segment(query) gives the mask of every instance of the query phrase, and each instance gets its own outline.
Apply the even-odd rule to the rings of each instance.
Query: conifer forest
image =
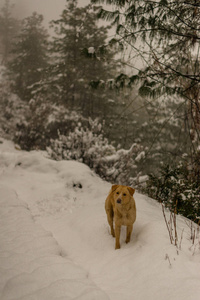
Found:
[[[154,1],[142,0],[91,0],[87,6],[80,6],[80,0],[67,0],[58,18],[50,21],[48,29],[44,24],[44,16],[34,10],[31,15],[23,19],[16,18],[13,14],[13,7],[10,0],[4,0],[0,9],[0,137],[14,141],[18,149],[27,150],[47,151],[49,157],[54,160],[75,160],[86,164],[102,178],[110,182],[133,186],[140,191],[161,202],[172,211],[185,216],[196,223],[200,222],[200,2],[195,0],[158,0]]]

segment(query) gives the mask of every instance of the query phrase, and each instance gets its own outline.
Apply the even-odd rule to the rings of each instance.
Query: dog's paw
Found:
[[[116,244],[115,246],[115,250],[120,249],[120,244]]]
[[[111,234],[114,238],[115,236],[115,231],[113,230],[112,229]]]

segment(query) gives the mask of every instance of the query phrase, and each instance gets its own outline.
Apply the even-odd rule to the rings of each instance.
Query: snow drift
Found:
[[[191,230],[189,220],[181,217],[177,217],[177,227],[179,239],[177,247],[171,245],[160,205],[155,201],[144,196],[136,193],[137,217],[130,244],[125,244],[125,231],[122,229],[121,250],[114,250],[114,240],[110,234],[104,210],[104,202],[111,185],[103,181],[90,170],[86,165],[72,161],[66,161],[56,162],[45,157],[46,153],[33,151],[29,153],[15,149],[11,142],[3,140],[0,149],[0,296],[2,300],[32,299],[42,300],[73,299],[102,300],[107,299],[120,300],[145,299],[174,300],[184,299],[191,300],[198,299],[200,292],[200,252],[199,235],[197,229],[194,243],[190,240]]]

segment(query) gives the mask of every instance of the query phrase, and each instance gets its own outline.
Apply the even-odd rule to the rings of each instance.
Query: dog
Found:
[[[111,233],[114,238],[115,236],[115,249],[120,249],[120,234],[122,225],[127,226],[126,235],[126,243],[130,243],[131,234],[133,229],[133,225],[136,219],[136,206],[135,201],[133,197],[135,190],[131,187],[126,186],[122,185],[113,185],[106,199],[105,204],[105,208],[107,215],[107,219],[111,229]],[[114,230],[113,223],[114,218],[115,228]]]

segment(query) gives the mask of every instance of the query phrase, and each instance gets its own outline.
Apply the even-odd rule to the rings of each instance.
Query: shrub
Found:
[[[149,181],[147,182],[147,186],[145,190],[148,195],[153,198],[161,202],[172,211],[180,214],[194,221],[198,222],[200,213],[200,188],[198,180],[195,176],[191,176],[191,172],[187,166],[183,164],[178,165],[180,166],[175,167],[165,166],[161,167],[160,174],[156,175],[153,174],[149,175]]]
[[[131,177],[137,173],[137,162],[134,161],[134,157],[137,157],[140,150],[140,148],[137,144],[133,144],[129,150],[119,149],[121,150],[116,150],[114,146],[104,137],[102,125],[98,123],[98,120],[92,120],[90,118],[88,126],[83,126],[80,122],[76,128],[67,135],[63,135],[59,133],[59,139],[51,140],[51,144],[48,150],[50,157],[56,160],[76,160],[86,164],[104,179],[113,183],[126,184],[126,185],[131,184]]]
[[[15,135],[17,123],[19,122],[19,119],[25,121],[25,116],[28,109],[28,105],[22,101],[21,101],[19,97],[11,92],[10,82],[8,79],[8,75],[5,73],[7,72],[5,68],[1,67],[0,70],[0,93],[1,97],[0,106],[0,135],[5,138],[13,140]]]
[[[14,141],[20,145],[22,149],[28,150],[36,149],[40,149],[45,150],[50,143],[51,138],[56,139],[58,136],[58,128],[62,132],[66,133],[77,125],[78,120],[84,120],[78,113],[74,112],[69,112],[66,108],[61,105],[56,105],[49,102],[44,101],[40,99],[32,100],[29,102],[25,117],[19,118],[16,129]]]

